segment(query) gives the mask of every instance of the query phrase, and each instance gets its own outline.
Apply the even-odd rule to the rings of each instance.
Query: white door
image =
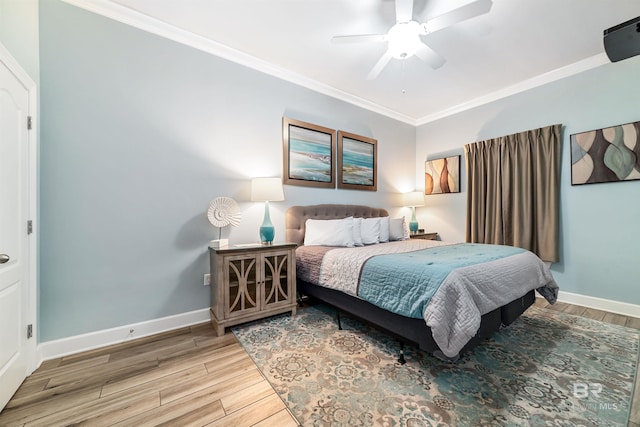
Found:
[[[4,407],[29,372],[35,346],[27,339],[27,326],[32,308],[29,305],[31,298],[29,294],[30,254],[27,221],[30,209],[30,170],[29,152],[30,142],[28,126],[30,92],[9,67],[14,68],[6,59],[4,55],[0,55],[0,410]]]

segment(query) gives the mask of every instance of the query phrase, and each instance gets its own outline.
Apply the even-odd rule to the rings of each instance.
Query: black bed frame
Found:
[[[317,299],[386,331],[397,337],[402,343],[407,342],[413,343],[426,352],[434,353],[440,349],[433,339],[431,331],[423,319],[410,318],[387,311],[363,300],[336,290],[312,284],[301,280],[297,280],[297,290],[299,294]],[[344,218],[348,216],[363,217],[376,217],[388,215],[385,210],[356,205],[315,205],[313,206],[295,206],[288,209],[286,214],[287,234],[287,240],[300,244],[300,234],[304,237],[304,223],[307,218],[324,219]],[[466,344],[461,353],[467,351],[499,330],[502,325],[510,325],[535,302],[535,292],[531,291],[521,297],[482,316],[479,329],[475,336]],[[403,358],[401,350],[401,362]]]
[[[297,284],[299,293],[326,303],[344,312],[354,316],[390,333],[402,341],[413,343],[426,352],[432,353],[440,349],[432,337],[431,330],[426,324],[424,319],[410,318],[393,313],[362,300],[336,290],[315,285],[298,279]],[[488,338],[502,326],[507,326],[517,319],[535,300],[535,294],[533,290],[513,301],[482,316],[480,326],[476,334],[465,346],[461,351],[462,353],[472,348],[482,341]]]

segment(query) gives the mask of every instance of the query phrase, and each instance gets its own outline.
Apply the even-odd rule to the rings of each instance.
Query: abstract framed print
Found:
[[[640,176],[640,122],[626,124],[574,134],[570,135],[571,153],[571,184],[576,185],[639,180]]]
[[[335,188],[334,160],[336,131],[328,128],[284,117],[283,122],[283,184],[325,188]]]
[[[460,193],[460,155],[443,158],[430,160],[425,161],[425,195],[435,194],[456,193]]]
[[[338,188],[372,191],[377,191],[377,140],[343,131],[338,131],[338,164],[337,168],[338,172],[337,183]]]

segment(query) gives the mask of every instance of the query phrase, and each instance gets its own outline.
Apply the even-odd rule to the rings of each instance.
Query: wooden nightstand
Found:
[[[279,243],[268,246],[256,245],[232,245],[222,248],[209,248],[211,275],[211,322],[218,336],[223,335],[226,327],[290,311],[292,315],[296,315],[296,286],[295,243]]]
[[[433,240],[437,240],[437,232],[432,232],[428,233],[422,233],[410,234],[410,238],[413,239]]]

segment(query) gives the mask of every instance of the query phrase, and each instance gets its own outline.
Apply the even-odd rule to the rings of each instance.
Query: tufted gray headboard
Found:
[[[303,245],[305,232],[305,223],[308,218],[315,219],[337,219],[349,217],[349,216],[367,218],[388,216],[388,212],[384,209],[371,207],[362,205],[322,204],[319,205],[301,206],[294,206],[287,209],[285,218],[286,226],[286,241]]]

